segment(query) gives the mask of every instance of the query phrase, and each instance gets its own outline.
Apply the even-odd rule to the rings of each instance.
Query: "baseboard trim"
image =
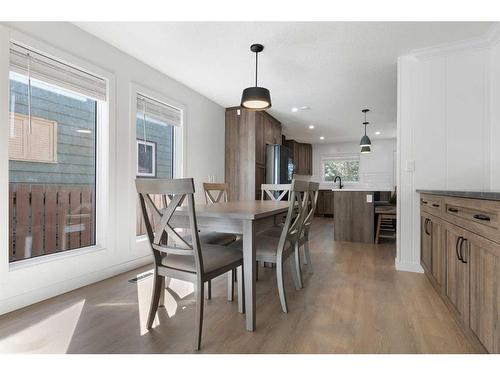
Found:
[[[424,269],[422,267],[419,263],[401,262],[396,259],[395,262],[395,267],[397,271],[411,272],[420,273],[424,273]]]
[[[32,290],[28,292],[2,300],[0,302],[0,316],[7,313],[42,301],[103,280],[151,263],[153,261],[151,255],[147,255],[139,258],[115,265],[96,271],[67,280],[62,281],[39,289]]]

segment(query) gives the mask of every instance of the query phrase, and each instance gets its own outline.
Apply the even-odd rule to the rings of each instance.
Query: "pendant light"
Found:
[[[361,153],[370,153],[371,151],[371,142],[369,138],[366,133],[366,126],[370,123],[366,121],[366,115],[368,111],[369,113],[369,109],[363,109],[362,111],[364,114],[364,120],[363,124],[365,128],[365,132],[363,137],[361,138],[360,145],[361,149]]]
[[[269,90],[263,87],[258,87],[257,83],[258,69],[258,53],[262,52],[264,48],[262,44],[251,44],[250,50],[255,53],[255,86],[246,88],[243,90],[241,102],[241,107],[245,108],[249,110],[259,111],[267,109],[271,107],[271,101],[270,94]]]

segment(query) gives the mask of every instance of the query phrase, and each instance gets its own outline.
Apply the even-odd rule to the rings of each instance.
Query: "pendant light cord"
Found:
[[[257,83],[258,69],[258,52],[256,52],[256,59],[255,74],[255,87],[257,87]]]

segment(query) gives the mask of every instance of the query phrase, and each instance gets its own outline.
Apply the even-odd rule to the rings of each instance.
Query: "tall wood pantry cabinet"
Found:
[[[279,121],[264,111],[250,111],[240,107],[226,108],[225,119],[225,181],[229,186],[229,200],[249,200],[260,199],[261,193],[261,184],[265,182],[266,144],[282,144],[282,126]]]

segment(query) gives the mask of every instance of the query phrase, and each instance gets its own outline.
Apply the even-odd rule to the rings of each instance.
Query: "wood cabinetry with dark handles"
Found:
[[[225,119],[225,181],[229,186],[228,199],[233,200],[245,200],[260,199],[261,191],[261,184],[265,183],[266,169],[266,144],[281,144],[282,140],[281,131],[282,127],[279,121],[264,111],[249,111],[240,107],[226,108]]]
[[[286,140],[286,146],[291,149],[293,154],[294,168],[294,173],[300,175],[312,175],[313,171],[313,166],[312,145],[305,143],[301,143],[294,140]]]
[[[500,225],[498,219],[500,215],[500,201],[434,195],[421,193],[420,205],[421,211],[421,264],[426,274],[473,345],[479,352],[500,353]]]

